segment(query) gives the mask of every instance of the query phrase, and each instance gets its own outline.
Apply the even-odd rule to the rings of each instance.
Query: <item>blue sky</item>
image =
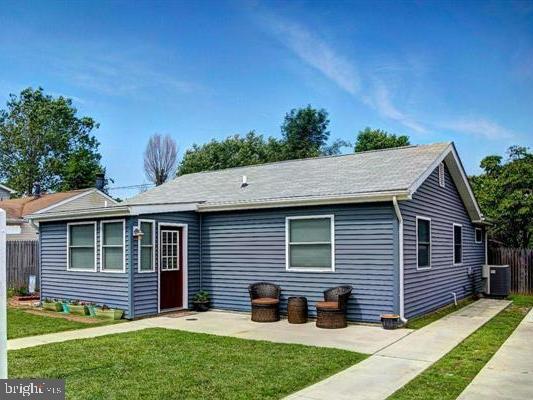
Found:
[[[468,173],[479,173],[479,161],[487,154],[503,154],[510,144],[533,145],[533,2],[451,1],[373,2],[327,1],[287,1],[88,2],[0,1],[0,103],[3,108],[9,95],[29,86],[42,86],[47,93],[71,97],[80,114],[93,117],[102,125],[95,135],[100,139],[104,165],[117,186],[145,183],[141,159],[148,137],[155,132],[172,135],[178,143],[181,155],[190,145],[253,130],[265,135],[279,136],[283,115],[292,108],[309,104],[329,111],[331,137],[354,141],[356,131],[368,126],[410,136],[412,144],[455,140]],[[112,194],[124,197],[135,192],[117,191]]]

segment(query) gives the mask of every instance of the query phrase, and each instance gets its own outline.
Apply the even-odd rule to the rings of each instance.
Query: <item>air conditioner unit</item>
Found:
[[[484,265],[482,271],[482,277],[484,281],[484,293],[489,296],[502,297],[506,297],[510,294],[511,280],[511,270],[509,265]]]

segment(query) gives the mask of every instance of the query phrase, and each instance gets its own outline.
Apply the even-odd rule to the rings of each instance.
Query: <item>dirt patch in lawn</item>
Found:
[[[25,309],[26,312],[31,314],[55,318],[65,319],[71,321],[79,322],[89,324],[102,323],[104,320],[98,318],[90,317],[79,316],[70,314],[65,314],[57,312],[50,312],[35,308],[31,309]]]

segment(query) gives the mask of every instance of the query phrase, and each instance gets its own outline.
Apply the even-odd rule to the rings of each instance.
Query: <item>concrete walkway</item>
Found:
[[[488,299],[482,299],[429,325],[410,334],[396,342],[379,351],[367,359],[327,379],[293,394],[286,399],[295,400],[319,400],[325,398],[334,398],[338,400],[381,400],[386,398],[402,387],[451,350],[463,340],[507,306],[511,302]]]
[[[531,310],[513,333],[458,398],[458,400],[528,400],[533,399],[533,310]]]
[[[287,319],[274,323],[257,323],[250,321],[250,314],[245,314],[216,311],[211,311],[182,317],[163,316],[112,325],[55,333],[16,339],[8,340],[8,349],[12,350],[75,339],[82,339],[155,327],[197,332],[255,340],[264,340],[282,343],[295,343],[314,346],[337,348],[369,354],[372,354],[408,335],[413,330],[405,329],[390,331],[384,330],[379,326],[359,325],[349,325],[346,329],[328,330],[316,328],[314,322],[298,325],[288,324]]]

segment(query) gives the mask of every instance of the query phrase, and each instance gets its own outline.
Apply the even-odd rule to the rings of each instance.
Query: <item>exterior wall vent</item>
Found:
[[[445,171],[444,164],[442,161],[439,165],[438,170],[439,186],[444,188],[445,186]]]

